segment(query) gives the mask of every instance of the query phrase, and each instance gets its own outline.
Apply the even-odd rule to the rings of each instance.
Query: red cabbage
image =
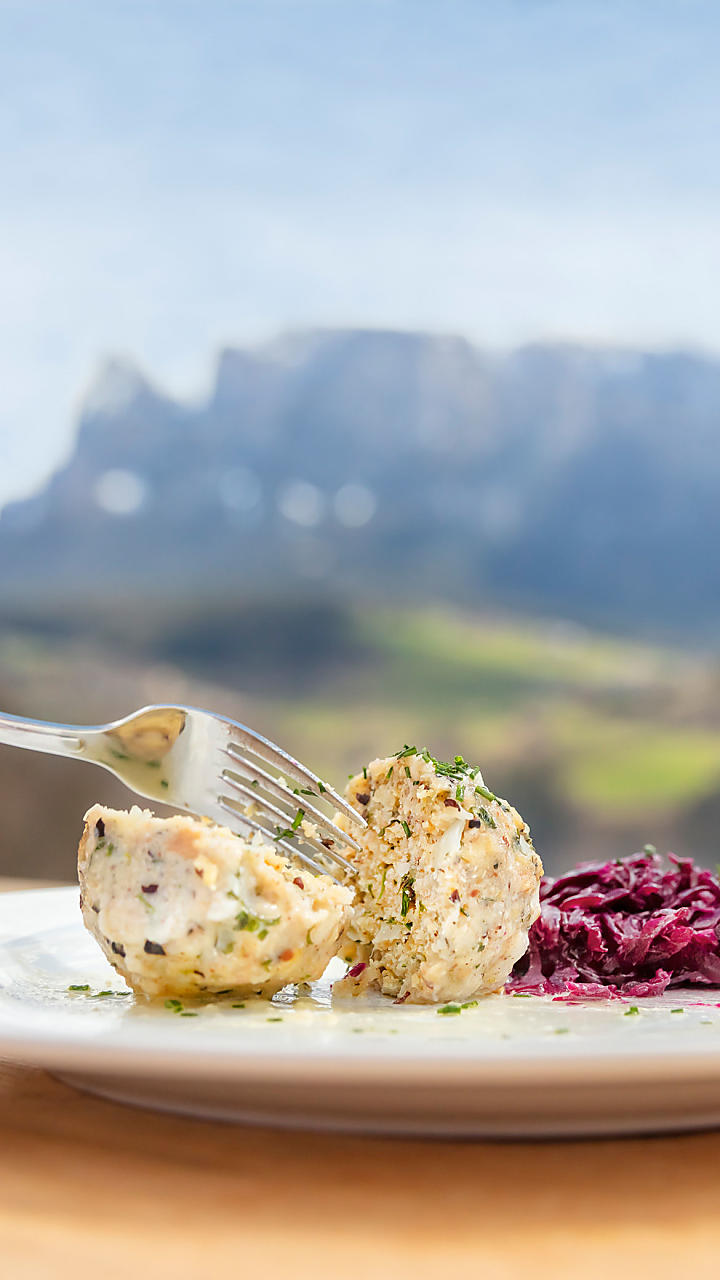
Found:
[[[579,999],[655,996],[674,986],[720,986],[720,881],[709,871],[697,868],[692,860],[669,855],[671,866],[667,868],[657,854],[648,850],[610,863],[586,862],[558,878],[543,877],[540,888],[541,914],[530,930],[528,951],[516,965],[505,989],[510,991],[549,994],[568,1001]]]

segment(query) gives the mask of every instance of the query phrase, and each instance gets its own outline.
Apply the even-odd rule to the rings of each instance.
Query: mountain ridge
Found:
[[[310,587],[333,591],[450,599],[475,607],[489,602],[627,631],[710,636],[720,634],[720,603],[712,550],[720,534],[720,450],[720,361],[688,351],[656,353],[558,343],[533,343],[506,353],[490,353],[458,336],[347,328],[295,332],[253,349],[226,347],[219,353],[215,379],[206,399],[187,404],[166,394],[131,364],[111,362],[82,405],[73,453],[39,493],[0,512],[0,582],[7,597],[22,591],[111,588],[168,590],[225,589],[234,592]]]

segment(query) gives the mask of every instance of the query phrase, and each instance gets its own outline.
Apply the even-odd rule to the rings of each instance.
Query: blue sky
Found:
[[[0,503],[37,485],[68,449],[79,398],[103,358],[114,353],[134,359],[177,395],[200,394],[212,378],[215,351],[222,344],[256,342],[296,326],[361,324],[459,332],[495,348],[542,337],[663,346],[681,344],[720,350],[720,76],[720,6],[710,0],[194,0],[0,0],[0,381]]]

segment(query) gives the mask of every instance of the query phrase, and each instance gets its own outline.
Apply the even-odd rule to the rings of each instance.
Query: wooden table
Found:
[[[509,1144],[400,1140],[280,1132],[187,1120],[134,1110],[81,1095],[41,1072],[0,1063],[0,1274],[4,1280],[116,1280],[201,1280],[253,1273],[283,1280],[332,1277],[337,1280],[386,1280],[398,1276],[492,1280],[509,1277],[637,1278],[702,1280],[720,1275],[720,1133],[640,1140]]]

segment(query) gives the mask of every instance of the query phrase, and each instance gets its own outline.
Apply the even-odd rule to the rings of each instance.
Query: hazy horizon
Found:
[[[125,356],[178,397],[201,393],[212,377],[213,353],[223,345],[254,345],[291,328],[356,327],[456,333],[496,350],[545,339],[628,347],[720,350],[720,317],[708,284],[720,266],[720,170],[715,162],[720,11],[706,0],[623,4],[585,0],[505,3],[459,0],[447,7],[401,0],[330,4],[325,0],[276,0],[271,4],[193,0],[92,4],[85,0],[5,0],[0,5],[0,61],[7,103],[0,127],[6,183],[0,216],[4,289],[0,313],[0,504],[35,489],[69,449],[77,404],[104,356]]]

